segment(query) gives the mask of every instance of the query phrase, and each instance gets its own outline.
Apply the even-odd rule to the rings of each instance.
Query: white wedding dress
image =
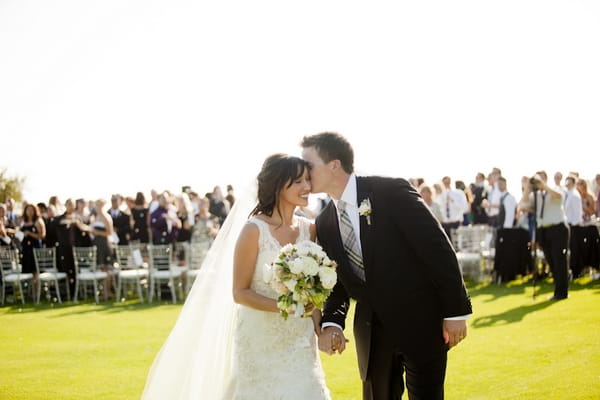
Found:
[[[235,311],[233,342],[233,362],[231,379],[226,398],[239,400],[274,399],[309,399],[313,400],[331,399],[325,383],[324,376],[318,352],[317,342],[312,319],[289,316],[287,320],[277,313],[261,311],[239,305]],[[259,227],[259,251],[251,287],[255,292],[270,298],[277,298],[277,294],[263,279],[264,266],[274,260],[282,246],[272,235],[268,224],[257,218],[251,218],[250,221]],[[311,221],[297,217],[300,233],[297,241],[310,240],[309,226]]]
[[[255,187],[244,192],[236,202],[209,251],[172,331],[156,355],[148,374],[142,396],[143,400],[226,400],[330,399],[319,357],[312,319],[289,317],[286,321],[277,313],[259,311],[235,304],[232,297],[233,255],[239,233],[248,221],[247,216],[255,206],[256,192]],[[266,296],[276,299],[276,294],[262,279],[264,264],[270,264],[282,247],[271,234],[268,224],[256,218],[250,218],[260,229],[258,257],[252,284],[253,289]],[[309,221],[299,217],[300,233],[297,241],[310,239]]]

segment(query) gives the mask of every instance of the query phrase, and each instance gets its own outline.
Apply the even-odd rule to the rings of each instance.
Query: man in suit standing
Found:
[[[476,174],[475,183],[470,184],[470,188],[473,195],[473,199],[471,205],[471,209],[473,216],[473,224],[488,224],[488,217],[485,208],[482,204],[487,197],[487,193],[485,187],[485,175],[480,172]]]
[[[360,375],[363,382],[363,400],[386,400],[401,397],[404,390],[404,374],[406,370],[406,386],[411,399],[442,399],[448,349],[459,343],[467,334],[466,320],[472,309],[453,248],[438,222],[413,187],[403,179],[376,177],[357,177],[353,171],[353,149],[345,138],[337,133],[324,132],[302,139],[303,157],[309,164],[313,192],[325,192],[333,198],[316,219],[317,239],[329,256],[338,262],[338,282],[324,307],[319,346],[326,353],[343,352],[346,340],[343,333],[350,297],[356,299],[354,330]]]

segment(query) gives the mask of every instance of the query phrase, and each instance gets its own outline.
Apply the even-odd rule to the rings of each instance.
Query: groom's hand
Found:
[[[333,355],[336,351],[340,354],[345,350],[345,346],[348,341],[344,336],[343,332],[340,328],[332,326],[328,326],[322,330],[318,338],[319,349],[329,355]]]
[[[466,320],[443,320],[443,331],[444,339],[445,343],[449,345],[449,349],[455,346],[467,336],[467,327]]]

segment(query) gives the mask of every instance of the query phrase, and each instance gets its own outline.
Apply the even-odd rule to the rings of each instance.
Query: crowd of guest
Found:
[[[115,253],[116,245],[127,245],[131,243],[152,244],[171,244],[213,241],[236,199],[232,187],[228,184],[226,197],[218,186],[201,196],[187,187],[180,193],[175,194],[167,190],[160,192],[152,190],[148,200],[142,191],[133,196],[111,195],[109,207],[105,200],[66,199],[63,204],[57,196],[50,197],[48,203],[25,203],[21,205],[22,213],[17,212],[14,200],[10,198],[0,206],[0,246],[18,248],[23,272],[36,274],[33,248],[56,247],[58,271],[68,273],[72,294],[75,277],[75,264],[73,256],[73,247],[96,246],[97,264],[101,270],[111,271],[116,260]],[[107,292],[113,290],[108,286]]]
[[[114,247],[118,244],[141,243],[164,244],[183,242],[211,241],[217,234],[235,200],[232,186],[228,185],[225,195],[218,185],[210,192],[201,195],[185,186],[178,195],[168,191],[151,190],[149,199],[140,191],[133,196],[111,195],[109,206],[105,200],[67,199],[63,204],[57,196],[51,196],[47,203],[22,203],[18,213],[14,200],[9,198],[0,207],[0,245],[20,248],[23,272],[35,272],[32,248],[45,246],[57,248],[57,262],[59,270],[73,275],[74,265],[72,247],[97,246],[98,266],[109,270],[114,261]],[[409,179],[451,239],[453,230],[466,225],[488,225],[497,230],[518,229],[527,233],[528,241],[542,247],[554,275],[559,281],[563,279],[568,261],[571,275],[576,277],[589,267],[597,269],[600,257],[583,257],[578,243],[583,240],[599,242],[596,238],[589,238],[584,227],[598,224],[598,215],[600,208],[600,173],[590,182],[572,171],[563,178],[562,173],[556,171],[551,184],[545,171],[539,171],[533,176],[522,176],[520,193],[509,193],[506,180],[499,168],[493,168],[487,175],[481,172],[476,174],[471,184],[456,179],[453,186],[451,177],[445,176],[439,181],[430,185],[421,178]],[[570,262],[562,253],[565,242],[570,251]]]
[[[590,183],[576,172],[570,172],[563,178],[562,172],[556,172],[551,183],[545,171],[538,171],[532,176],[523,176],[521,180],[521,192],[512,194],[507,189],[507,181],[499,168],[494,168],[487,174],[477,173],[473,183],[467,186],[463,181],[456,181],[453,188],[450,177],[446,176],[441,179],[441,183],[427,184],[421,179],[410,179],[413,184],[447,233],[448,237],[452,237],[452,231],[463,225],[487,225],[493,228],[496,246],[501,248],[509,241],[527,242],[529,249],[541,248],[555,283],[555,299],[567,298],[568,279],[579,277],[585,272],[589,272],[597,279],[600,260],[599,216],[600,204],[600,173]],[[513,264],[515,257],[508,257]],[[506,275],[514,277],[514,273]]]

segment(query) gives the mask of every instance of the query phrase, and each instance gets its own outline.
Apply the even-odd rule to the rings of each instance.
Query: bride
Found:
[[[257,205],[252,209],[247,205],[255,203],[251,196],[245,195],[235,203],[209,253],[172,331],[155,359],[148,375],[142,399],[287,399],[291,398],[312,399],[330,399],[318,353],[316,335],[320,330],[320,310],[314,310],[311,318],[282,318],[275,300],[277,295],[262,278],[263,267],[275,258],[283,245],[315,238],[314,226],[309,220],[295,215],[296,207],[307,205],[310,185],[307,165],[302,159],[282,154],[275,154],[266,159],[258,176]]]

